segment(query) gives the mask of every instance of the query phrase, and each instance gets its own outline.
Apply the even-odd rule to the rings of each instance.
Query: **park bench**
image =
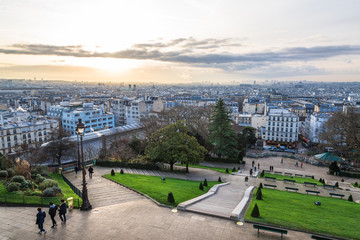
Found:
[[[287,191],[290,190],[298,192],[299,189],[297,188],[285,187],[285,188]]]
[[[286,172],[283,174],[287,175],[292,176],[292,173],[286,173]]]
[[[322,240],[334,240],[334,238],[331,238],[323,236],[312,234],[311,237],[311,239]]]
[[[258,229],[258,238],[259,236],[259,230],[269,231],[277,233],[280,233],[281,235],[281,239],[283,238],[283,234],[287,234],[287,230],[279,228],[278,228],[267,226],[255,224],[252,226],[256,229]]]
[[[321,192],[317,191],[309,190],[306,190],[307,194],[311,193],[315,193],[317,195]]]
[[[304,182],[304,185],[307,186],[307,185],[314,186],[314,187],[318,184],[309,182]]]
[[[268,170],[262,170],[266,173],[270,173],[270,171]]]
[[[282,175],[282,172],[275,171],[275,172],[273,173]]]
[[[264,184],[264,187],[272,187],[274,189],[278,186],[275,185],[267,184]]]
[[[266,180],[269,180],[276,181],[276,178],[274,177],[265,177]]]
[[[282,180],[286,183],[290,183],[295,184],[295,180],[285,179]]]
[[[310,178],[314,178],[314,176],[312,175],[305,175],[305,177]]]
[[[295,176],[302,177],[304,176],[301,174],[295,174]]]
[[[335,186],[331,185],[324,184],[324,186],[323,184],[324,188],[328,188],[335,189]]]
[[[341,197],[341,199],[346,195],[341,194],[331,193],[328,194],[332,197],[334,196]]]

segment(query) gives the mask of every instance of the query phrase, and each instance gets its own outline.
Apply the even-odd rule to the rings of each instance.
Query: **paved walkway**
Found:
[[[94,209],[88,212],[83,212],[76,210],[67,213],[67,225],[60,224],[54,229],[50,229],[51,223],[49,216],[46,217],[44,227],[48,231],[46,235],[39,235],[37,225],[35,225],[36,207],[0,207],[0,240],[21,240],[25,239],[38,240],[50,239],[63,240],[71,240],[75,239],[80,240],[113,240],[117,239],[138,240],[200,240],[204,239],[209,240],[231,240],[236,239],[257,240],[261,239],[272,240],[280,240],[280,234],[268,232],[260,231],[260,238],[257,237],[257,231],[253,229],[252,224],[245,224],[241,226],[236,225],[233,221],[181,211],[174,213],[168,208],[159,207],[147,199],[136,201],[126,202],[109,206],[101,207]],[[295,240],[299,239],[304,240],[310,239],[310,234],[293,231],[289,231],[288,235],[284,236],[283,240]],[[57,215],[55,220],[60,221]]]
[[[233,211],[242,199],[245,191],[247,187],[245,185],[234,183],[230,183],[229,185],[223,186],[219,188],[215,195],[212,196],[194,204],[186,208],[186,210],[196,212],[202,213],[210,215],[217,216],[230,219],[231,212]]]

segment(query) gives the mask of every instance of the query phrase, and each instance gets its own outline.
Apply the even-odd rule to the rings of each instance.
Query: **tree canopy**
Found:
[[[209,127],[210,133],[210,138],[209,136],[210,141],[213,145],[213,151],[217,156],[222,157],[237,158],[239,153],[237,137],[232,125],[232,121],[230,117],[230,112],[226,108],[225,102],[221,99],[216,103],[211,119],[210,128]]]
[[[195,164],[202,161],[206,152],[205,148],[200,145],[197,141],[195,137],[190,136],[188,133],[188,127],[186,126],[184,121],[179,121],[174,124],[172,124],[153,133],[145,149],[145,154],[151,161],[156,162],[161,162],[170,164],[170,169],[173,170],[174,163],[178,161]]]

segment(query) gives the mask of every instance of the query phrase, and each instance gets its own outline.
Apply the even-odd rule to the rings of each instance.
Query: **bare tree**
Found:
[[[126,138],[125,138],[120,139],[120,140],[112,142],[108,151],[111,158],[119,160],[118,159],[126,163],[131,159],[136,157],[136,154],[129,145],[129,140]]]
[[[45,148],[47,155],[52,161],[57,163],[59,167],[62,167],[61,157],[62,158],[66,156],[73,156],[76,151],[75,152],[76,147],[76,143],[69,140],[69,138],[67,138],[71,135],[67,132],[60,126],[59,128],[54,131],[50,133],[50,141],[46,146]]]

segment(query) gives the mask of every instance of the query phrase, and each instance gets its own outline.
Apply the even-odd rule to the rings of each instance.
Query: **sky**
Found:
[[[250,83],[268,80],[291,81],[360,81],[360,1],[356,0],[187,0],[131,0],[126,1],[122,0],[0,0],[0,78],[7,78],[112,82],[201,83],[206,82],[226,84],[231,83]]]

